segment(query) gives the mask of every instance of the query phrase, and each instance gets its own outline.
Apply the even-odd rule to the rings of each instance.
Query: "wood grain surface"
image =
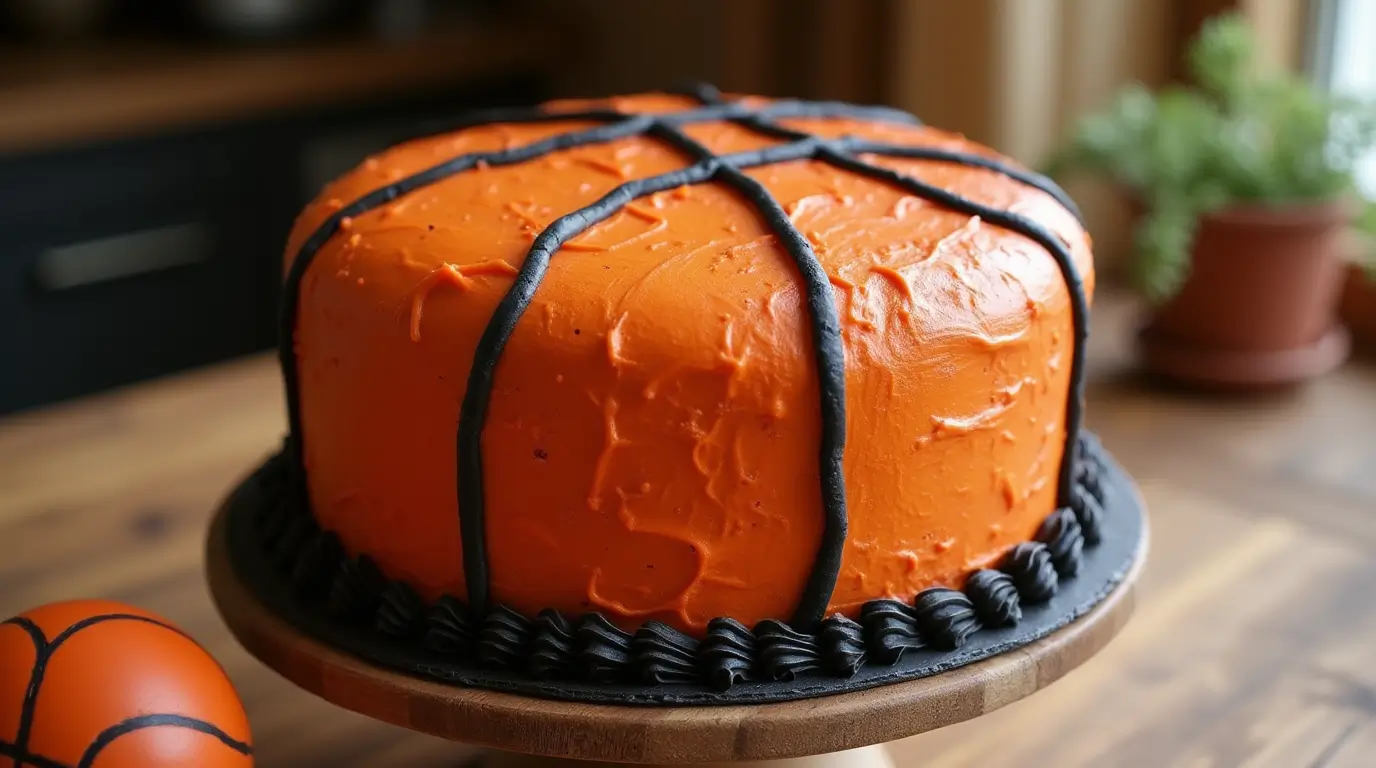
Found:
[[[1131,308],[1122,302],[1100,301],[1091,350],[1090,424],[1141,484],[1152,518],[1152,551],[1140,585],[1135,616],[1117,640],[1078,670],[1042,692],[983,717],[895,743],[889,748],[898,766],[1128,766],[1366,768],[1376,764],[1376,410],[1376,364],[1356,361],[1301,392],[1245,400],[1201,398],[1152,387],[1130,375]],[[202,568],[205,528],[222,495],[278,442],[283,428],[281,389],[272,360],[259,356],[0,422],[0,615],[70,597],[109,597],[139,604],[175,620],[222,661],[246,702],[261,766],[455,766],[473,749],[364,718],[308,695],[258,663],[231,637],[210,602]]]

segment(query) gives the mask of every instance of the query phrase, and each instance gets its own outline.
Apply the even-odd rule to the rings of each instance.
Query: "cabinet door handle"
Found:
[[[32,269],[34,281],[45,292],[54,292],[116,280],[206,261],[210,253],[210,237],[201,223],[184,223],[125,233],[49,248],[40,254]]]

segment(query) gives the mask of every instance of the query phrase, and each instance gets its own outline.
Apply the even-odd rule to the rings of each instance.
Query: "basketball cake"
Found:
[[[1110,546],[1116,505],[1132,506],[1130,484],[1081,425],[1085,343],[1094,272],[1090,243],[1071,200],[1054,184],[983,147],[887,108],[724,96],[705,86],[689,92],[550,103],[534,111],[487,114],[449,133],[414,140],[379,154],[325,188],[299,217],[286,248],[281,354],[290,423],[285,446],[234,495],[236,567],[294,623],[372,660],[452,682],[560,697],[664,703],[792,698],[920,675],[1042,635],[1104,595],[1128,562]]]

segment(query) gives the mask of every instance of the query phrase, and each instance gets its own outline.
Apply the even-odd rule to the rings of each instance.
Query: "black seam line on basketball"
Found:
[[[818,157],[832,165],[882,181],[894,184],[927,200],[970,215],[976,215],[1030,238],[1045,248],[1056,262],[1066,284],[1071,300],[1074,336],[1071,371],[1071,384],[1066,407],[1065,446],[1058,474],[1058,507],[1071,504],[1075,455],[1083,414],[1084,361],[1088,329],[1088,306],[1083,284],[1072,256],[1061,241],[1038,223],[1010,211],[1000,211],[894,170],[871,164],[847,154],[847,150],[904,157],[926,157],[977,166],[996,171],[1040,189],[1054,198],[1080,220],[1080,211],[1059,186],[1046,177],[1021,172],[991,159],[930,148],[907,148],[851,139],[824,143]],[[814,136],[772,122],[761,114],[755,113],[731,120],[736,124],[774,137],[799,141]],[[711,85],[698,85],[689,92],[707,105],[721,104],[722,95]]]
[[[156,727],[176,727],[189,729],[214,737],[231,749],[243,755],[252,755],[251,746],[230,736],[213,724],[206,721],[181,715],[169,714],[150,714],[130,718],[107,728],[98,735],[86,749],[77,765],[77,768],[90,768],[101,751],[119,737],[144,729]]]
[[[17,745],[0,739],[0,757],[8,757],[12,759],[14,768],[30,764],[36,768],[73,768],[70,765],[41,755],[19,750]]]
[[[904,146],[863,140],[850,143],[850,152],[871,154],[909,159],[926,160],[956,164],[988,170],[1004,175],[1039,190],[1051,197],[1075,217],[1080,224],[1084,224],[1083,215],[1074,200],[1057,184],[1045,175],[1017,168],[994,158],[928,146]]]
[[[1082,279],[1067,246],[1054,234],[1038,223],[1022,215],[989,207],[901,172],[868,163],[831,147],[823,146],[818,157],[837,167],[898,186],[918,196],[943,206],[984,220],[1022,235],[1041,245],[1053,258],[1061,273],[1071,300],[1073,334],[1070,378],[1071,382],[1067,400],[1065,422],[1065,446],[1058,474],[1058,506],[1067,506],[1071,503],[1075,453],[1083,415],[1086,346],[1088,331],[1088,303]]]
[[[820,399],[819,479],[824,515],[823,532],[806,582],[789,624],[806,630],[815,627],[824,616],[838,580],[848,532],[848,515],[843,463],[846,421],[844,344],[840,332],[840,323],[829,279],[807,239],[796,228],[771,192],[761,183],[740,171],[739,167],[727,166],[723,173],[730,184],[752,201],[791,257],[805,281]],[[777,128],[797,143],[810,142],[815,146],[823,141],[820,137],[770,124],[753,113],[731,121],[756,132]],[[706,105],[722,104],[721,94],[713,85],[699,84],[689,92]],[[690,153],[711,155],[710,151],[679,131],[670,135]]]
[[[819,389],[820,435],[818,454],[820,494],[823,510],[823,530],[811,570],[789,623],[795,627],[812,630],[824,617],[838,578],[848,529],[848,519],[843,464],[847,422],[844,343],[841,335],[840,320],[829,278],[807,238],[795,227],[781,204],[764,184],[744,173],[741,166],[722,162],[718,175],[752,203],[792,259],[804,282]],[[711,151],[679,130],[665,127],[663,137],[681,149],[706,161],[717,158]],[[825,144],[816,137],[804,135],[793,146],[808,148],[814,157]]]
[[[320,248],[339,231],[343,219],[359,216],[408,193],[476,167],[480,162],[495,167],[529,161],[550,153],[586,145],[601,144],[644,133],[657,120],[678,125],[727,119],[750,113],[749,107],[732,103],[661,115],[626,115],[612,110],[501,112],[508,122],[527,123],[593,121],[607,123],[590,129],[560,134],[521,147],[460,155],[369,192],[327,217],[299,248],[286,277],[278,317],[278,353],[287,404],[288,433],[297,439],[291,441],[292,464],[298,471],[304,468],[298,373],[295,356],[295,331],[302,279]],[[892,108],[859,106],[836,102],[775,101],[758,112],[773,117],[845,117],[908,124],[917,122],[911,115]]]
[[[35,647],[35,654],[39,653],[47,644],[47,639],[41,628],[31,620],[24,616],[14,616],[0,623],[0,624],[17,626],[24,630],[29,636]]]
[[[47,651],[50,656],[73,635],[94,625],[111,621],[131,621],[151,624],[171,631],[195,643],[194,639],[178,628],[155,618],[136,614],[122,613],[109,613],[87,617],[73,624],[55,637],[48,647]]]
[[[1071,384],[1067,399],[1065,432],[1066,440],[1058,476],[1058,506],[1065,506],[1071,503],[1075,456],[1083,415],[1085,349],[1088,335],[1088,305],[1082,279],[1071,255],[1060,239],[1032,220],[1011,211],[1002,211],[986,206],[892,169],[873,165],[848,154],[837,145],[823,147],[818,157],[832,165],[882,181],[895,184],[927,200],[970,215],[975,215],[1025,236],[1043,246],[1055,260],[1070,293],[1074,336],[1072,353]],[[767,117],[757,113],[732,121],[743,126],[781,138],[801,139],[812,135],[770,122]],[[1026,182],[1038,187],[1066,205],[1070,198],[1053,182],[1038,175],[1031,175]],[[689,91],[705,104],[716,105],[721,103],[721,94],[714,86],[699,84]],[[996,170],[1020,181],[1025,180],[1000,163]],[[1070,201],[1066,208],[1079,218],[1078,208]],[[870,149],[857,149],[875,154],[879,145],[870,145]],[[903,151],[899,156],[914,157],[910,151]],[[980,159],[975,156],[963,156],[963,160]],[[865,147],[865,142],[855,142],[855,146]],[[903,148],[883,146],[891,151]]]
[[[995,158],[930,146],[904,146],[846,136],[841,138],[852,152],[950,163],[993,171],[1035,188],[1050,196],[1065,208],[1083,225],[1083,215],[1074,200],[1057,184],[1047,176],[1015,167]],[[727,118],[736,124],[776,138],[792,141],[815,137],[811,134],[771,122],[766,115],[749,113],[737,118]],[[709,85],[698,84],[689,89],[689,93],[708,105],[722,104],[720,91]]]
[[[499,302],[477,344],[462,404],[456,437],[457,489],[465,577],[470,605],[483,612],[489,599],[489,573],[486,554],[485,493],[481,437],[485,426],[496,367],[515,326],[526,311],[553,258],[565,242],[620,211],[626,204],[640,197],[686,185],[708,182],[728,162],[750,167],[809,157],[815,153],[818,145],[812,140],[720,157],[694,152],[701,159],[692,165],[660,175],[624,182],[590,205],[559,217],[536,237],[508,291]],[[673,143],[674,129],[652,125],[649,133]],[[692,152],[699,148],[677,144],[677,148]]]
[[[165,628],[191,640],[191,638],[179,629],[156,619],[140,615],[123,613],[111,613],[87,617],[67,627],[50,642],[45,642],[36,655],[29,684],[22,703],[20,721],[16,739],[17,747],[22,751],[27,751],[39,694],[46,674],[46,667],[55,653],[66,641],[79,632],[94,625],[115,620],[129,620],[151,624]],[[16,764],[16,768],[23,766],[24,762],[21,758]]]
[[[15,747],[22,756],[26,753],[30,737],[37,692],[42,680],[42,664],[46,661],[45,657],[48,647],[47,639],[41,628],[31,620],[22,616],[16,616],[6,620],[4,624],[18,626],[26,632],[34,645],[35,657],[29,680],[21,706],[20,720],[17,728]],[[23,766],[26,760],[20,757],[15,757],[15,768]]]

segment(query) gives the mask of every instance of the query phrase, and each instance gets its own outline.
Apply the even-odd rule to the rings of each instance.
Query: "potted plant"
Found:
[[[1334,318],[1344,273],[1343,241],[1359,205],[1352,178],[1357,161],[1376,145],[1376,111],[1370,103],[1333,96],[1293,76],[1257,73],[1252,30],[1239,15],[1224,15],[1208,21],[1187,52],[1193,83],[1152,93],[1140,85],[1124,90],[1106,111],[1083,119],[1069,144],[1053,158],[1049,171],[1056,176],[1084,170],[1108,177],[1128,194],[1137,213],[1132,276],[1151,310],[1139,338],[1143,361],[1155,372],[1193,384],[1235,388],[1291,383],[1317,375],[1341,363],[1348,351],[1347,335]]]
[[[1361,235],[1349,250],[1351,255],[1344,290],[1339,305],[1339,317],[1350,330],[1355,341],[1367,351],[1376,354],[1376,247],[1368,233],[1376,232],[1376,205],[1364,211],[1360,229]]]

